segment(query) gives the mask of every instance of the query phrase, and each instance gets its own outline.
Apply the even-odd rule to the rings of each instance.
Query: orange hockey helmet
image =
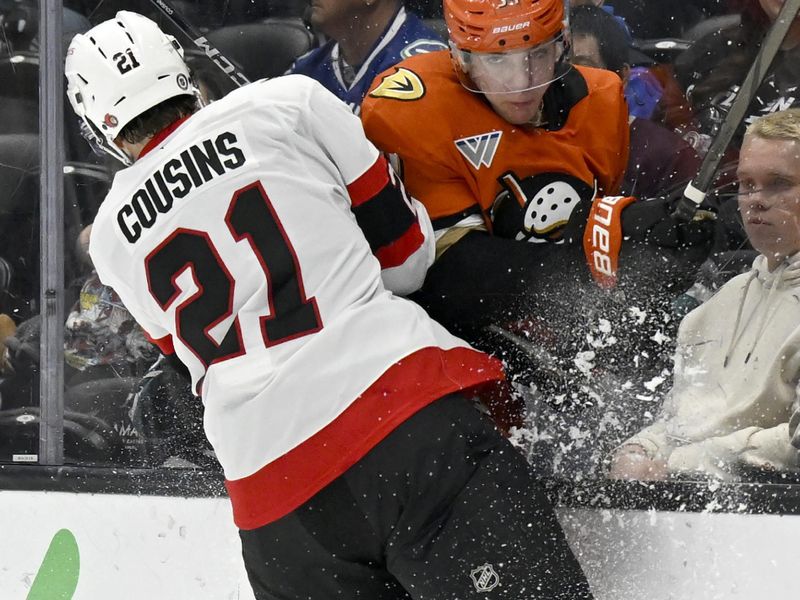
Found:
[[[565,15],[563,0],[444,0],[444,15],[452,44],[461,50],[475,52],[501,52],[539,45],[552,39],[563,31]]]
[[[470,91],[488,94],[513,94],[543,88],[563,76],[568,70],[564,0],[444,0],[444,11],[449,33],[451,54],[454,67],[461,83]]]

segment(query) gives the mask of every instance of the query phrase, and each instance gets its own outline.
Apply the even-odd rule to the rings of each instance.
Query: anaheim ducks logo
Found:
[[[385,76],[380,83],[369,95],[372,97],[394,99],[404,101],[411,101],[421,99],[425,94],[425,87],[420,77],[413,72],[406,68],[400,67],[393,74]]]
[[[498,236],[537,243],[554,242],[559,240],[574,209],[582,202],[592,202],[596,190],[585,182],[571,175],[565,173],[551,172],[520,178],[512,171],[503,174],[498,180],[503,188],[495,199],[491,212],[494,231]]]

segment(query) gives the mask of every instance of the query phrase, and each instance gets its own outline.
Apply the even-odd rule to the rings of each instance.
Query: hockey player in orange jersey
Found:
[[[672,298],[691,286],[697,268],[709,250],[711,235],[706,225],[679,225],[670,220],[671,204],[667,197],[644,201],[616,195],[626,167],[629,140],[628,115],[620,79],[609,71],[570,65],[569,38],[562,0],[443,0],[451,50],[412,57],[377,77],[362,106],[362,120],[368,137],[383,151],[395,157],[409,192],[426,206],[436,231],[437,255],[422,288],[412,296],[428,313],[451,330],[503,358],[512,378],[526,386],[533,383],[540,399],[526,400],[526,419],[543,435],[527,455],[543,475],[590,476],[598,472],[605,445],[613,445],[615,432],[606,427],[605,412],[614,401],[620,405],[662,370],[662,349],[652,342],[672,319]],[[493,416],[502,415],[503,424],[520,424],[523,410],[519,398],[493,402]],[[605,325],[615,340],[601,349],[586,340],[603,339]],[[591,368],[579,369],[584,351],[596,358]],[[647,315],[645,323],[629,318],[631,306]],[[635,372],[637,380],[632,392],[612,382],[628,382]],[[633,408],[625,408],[633,423],[640,417]],[[575,430],[592,442],[575,443]]]
[[[409,191],[424,202],[437,230],[453,225],[471,214],[488,217],[493,201],[502,193],[520,194],[519,183],[547,173],[573,184],[591,197],[596,180],[601,193],[612,194],[617,190],[626,165],[628,139],[627,110],[619,78],[606,71],[573,66],[567,61],[561,0],[524,0],[496,9],[497,0],[445,0],[445,13],[450,31],[451,54],[445,51],[416,56],[379,76],[364,103],[363,120],[368,136],[381,148],[402,158],[405,181]],[[531,235],[545,237],[554,232],[546,225],[532,229]]]
[[[506,310],[497,294],[509,299],[524,292],[533,278],[542,275],[541,262],[553,252],[553,242],[561,240],[575,207],[591,204],[595,197],[616,193],[627,162],[628,122],[621,81],[609,71],[573,66],[568,62],[568,41],[562,0],[444,0],[444,12],[450,36],[450,50],[412,57],[376,78],[361,110],[367,136],[383,151],[399,159],[406,188],[426,206],[436,231],[438,261],[429,273],[426,289],[433,302],[423,302],[436,317],[458,329],[483,323],[495,307]],[[577,248],[584,230],[582,226],[568,233]],[[496,296],[491,304],[484,301],[484,292]],[[473,281],[477,272],[482,282]]]
[[[450,50],[411,57],[377,77],[362,106],[362,120],[368,137],[382,150],[398,159],[407,189],[427,207],[437,235],[437,258],[417,299],[437,319],[468,337],[485,324],[529,315],[531,308],[519,305],[536,288],[558,286],[567,278],[589,281],[589,272],[600,287],[611,288],[617,283],[618,259],[622,244],[623,208],[627,227],[643,238],[658,226],[665,230],[664,246],[681,237],[669,220],[666,203],[627,210],[635,199],[615,197],[626,166],[629,139],[628,114],[620,78],[608,71],[569,64],[569,37],[562,0],[444,0],[444,13],[449,32]]]

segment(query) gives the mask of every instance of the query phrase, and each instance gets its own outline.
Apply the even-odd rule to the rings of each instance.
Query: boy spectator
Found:
[[[800,290],[800,109],[789,109],[759,118],[746,130],[738,166],[739,206],[750,243],[760,252],[750,272],[737,276],[721,287],[716,295],[687,315],[680,325],[673,386],[659,420],[631,438],[614,453],[610,476],[628,479],[705,476],[734,480],[754,471],[778,471],[798,467],[797,450],[790,445],[789,422],[800,379],[800,308],[797,298]]]

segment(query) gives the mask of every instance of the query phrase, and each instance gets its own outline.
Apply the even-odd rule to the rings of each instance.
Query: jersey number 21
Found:
[[[220,344],[210,337],[209,331],[232,314],[235,283],[206,232],[179,227],[144,259],[150,292],[161,308],[166,311],[181,293],[175,279],[187,268],[191,268],[198,290],[176,308],[176,325],[179,338],[207,367],[214,362],[236,357],[245,353],[238,315]],[[264,344],[268,347],[319,331],[322,325],[315,299],[306,297],[295,252],[261,183],[255,182],[235,192],[225,218],[229,230],[236,242],[246,240],[259,262],[267,279],[269,314],[259,318]]]

